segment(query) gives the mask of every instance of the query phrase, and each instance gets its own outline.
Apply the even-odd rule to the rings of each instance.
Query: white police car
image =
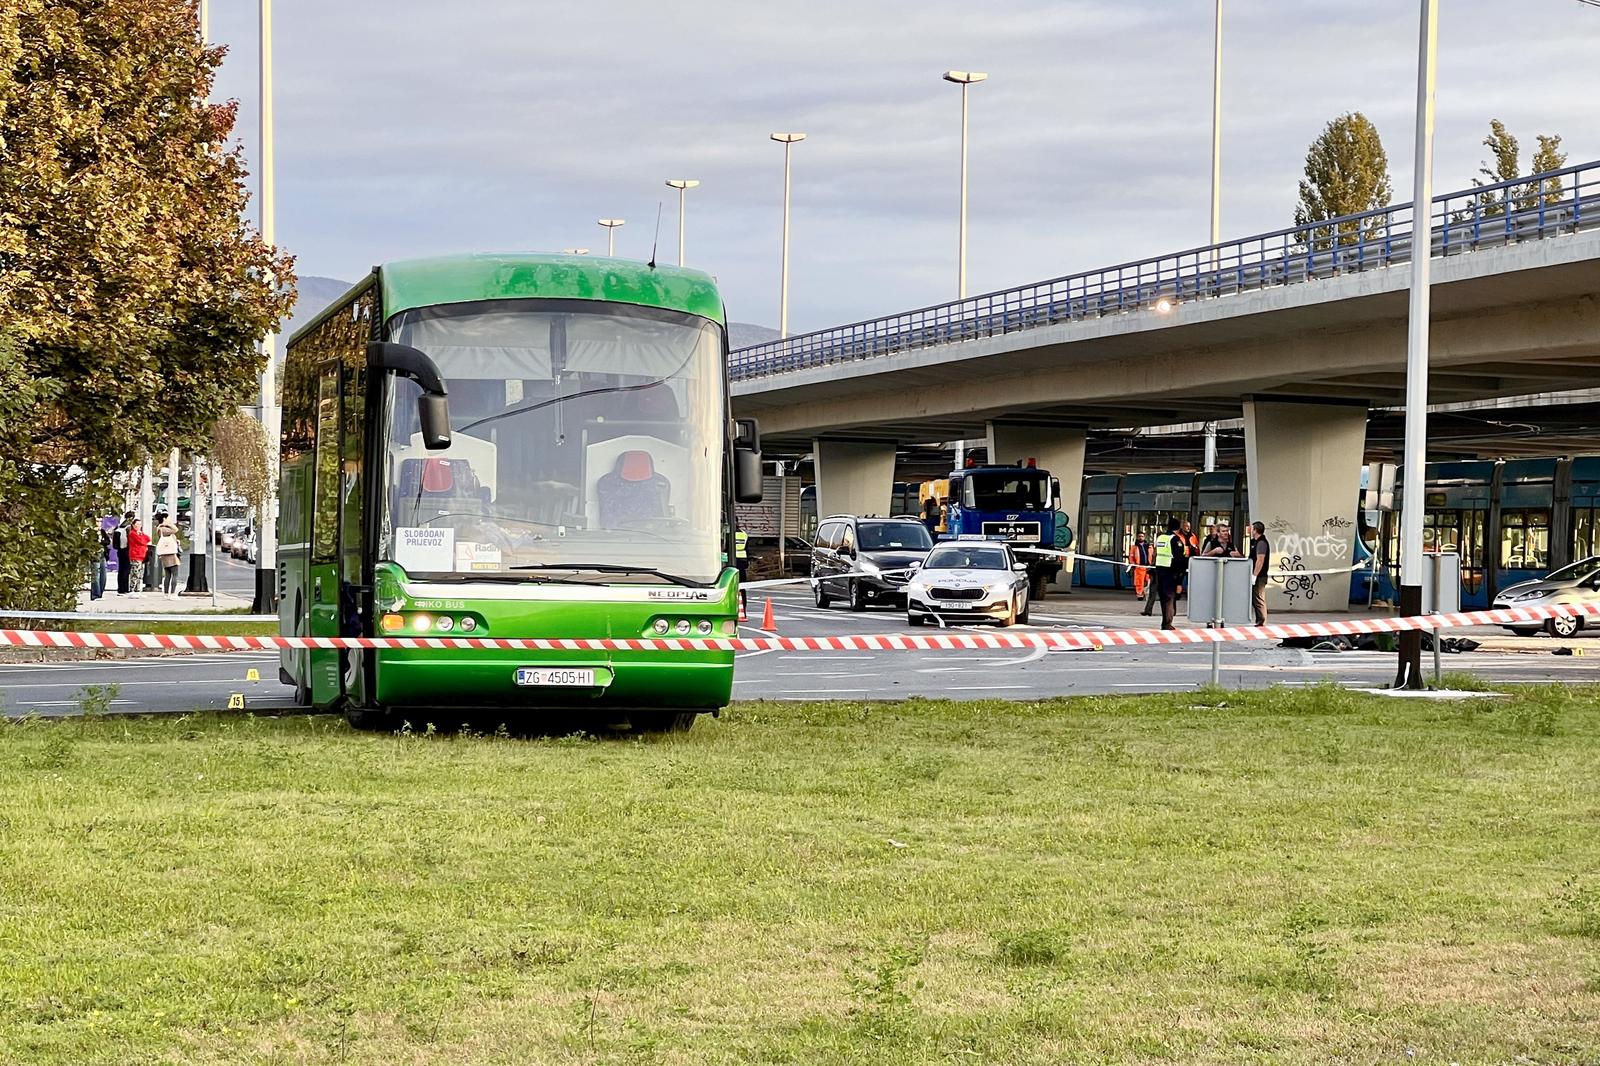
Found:
[[[939,542],[905,585],[908,624],[916,626],[931,620],[937,623],[985,621],[1005,626],[1029,621],[1028,579],[1026,564],[1017,560],[1008,544],[1002,540],[978,538]]]

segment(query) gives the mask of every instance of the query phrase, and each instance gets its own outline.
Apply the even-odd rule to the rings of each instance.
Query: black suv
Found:
[[[864,610],[869,604],[905,605],[905,586],[913,568],[919,566],[933,546],[932,537],[920,521],[909,518],[883,518],[836,515],[821,520],[812,549],[812,586],[817,607],[826,607],[836,598],[843,598],[854,611]]]

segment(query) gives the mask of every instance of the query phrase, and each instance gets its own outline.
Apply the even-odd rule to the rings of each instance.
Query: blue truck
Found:
[[[1016,548],[1066,549],[1072,542],[1066,514],[1059,511],[1060,482],[1029,460],[1016,466],[970,466],[951,472],[945,509],[945,537],[975,536],[1002,537]],[[1031,599],[1041,598],[1064,564],[1060,556],[1023,553],[1017,557],[1027,561]]]

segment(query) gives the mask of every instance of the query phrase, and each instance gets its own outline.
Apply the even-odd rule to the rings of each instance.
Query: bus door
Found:
[[[339,517],[341,500],[340,363],[332,359],[320,367],[318,381],[314,477],[308,582],[307,635],[331,637],[340,635]],[[307,652],[313,705],[326,707],[336,702],[343,693],[341,655],[337,651],[311,650]]]

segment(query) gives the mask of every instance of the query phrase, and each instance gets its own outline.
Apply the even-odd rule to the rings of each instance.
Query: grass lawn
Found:
[[[333,719],[190,718],[29,723],[0,727],[0,1061],[80,1063],[1024,1063],[1099,1062],[1443,1063],[1600,1062],[1600,691],[1564,687],[1454,705],[1389,700],[1329,689],[1063,700],[1040,703],[744,704],[682,736],[627,740],[362,735]]]

